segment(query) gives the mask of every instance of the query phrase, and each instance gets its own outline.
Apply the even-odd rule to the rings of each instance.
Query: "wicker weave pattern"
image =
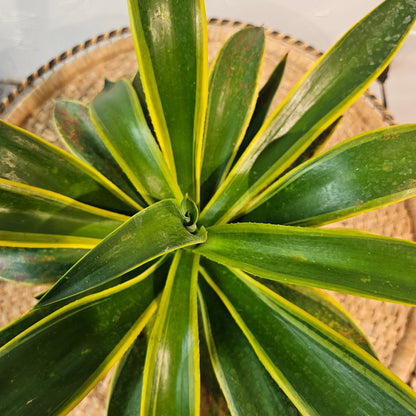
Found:
[[[101,90],[105,76],[114,81],[122,77],[132,77],[137,67],[133,44],[130,37],[126,37],[127,29],[121,29],[101,36],[76,47],[46,64],[42,73],[67,59],[66,63],[39,83],[13,107],[6,117],[8,121],[21,126],[60,146],[51,118],[52,111],[55,100],[73,99],[88,103]],[[416,359],[416,314],[414,309],[403,305],[397,305],[339,294],[333,294],[344,305],[363,327],[373,343],[381,361],[416,389],[416,377],[413,372]],[[263,83],[285,53],[290,52],[284,80],[275,100],[276,105],[283,98],[321,54],[313,48],[282,33],[267,31],[267,44],[262,79]],[[389,236],[415,240],[414,224],[409,213],[413,208],[412,204],[403,202],[346,220],[330,226],[355,228]],[[393,117],[367,92],[345,115],[344,119],[331,140],[330,145],[363,132],[394,123]],[[32,295],[42,290],[38,288],[30,288],[4,283],[0,285],[0,325],[2,326],[34,304]],[[219,48],[228,37],[244,25],[240,23],[212,19],[209,26],[209,58],[211,62]],[[72,412],[70,416],[93,415],[104,415],[105,397],[109,376]],[[18,90],[0,105],[0,114],[19,94]],[[35,82],[39,74],[22,84],[22,91]],[[99,47],[88,48],[102,40],[108,41]],[[114,40],[115,35],[121,35]]]

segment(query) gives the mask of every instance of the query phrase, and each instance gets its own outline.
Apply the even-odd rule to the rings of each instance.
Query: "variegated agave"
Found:
[[[200,413],[201,391],[219,401],[223,395],[232,415],[416,415],[416,395],[380,364],[366,338],[342,308],[313,286],[378,299],[415,304],[416,243],[350,231],[315,228],[416,194],[416,125],[395,126],[363,134],[322,153],[316,154],[344,110],[382,72],[412,26],[416,16],[415,0],[387,0],[357,24],[313,67],[265,122],[267,111],[286,64],[284,58],[260,92],[258,82],[265,41],[262,28],[246,28],[229,39],[219,53],[208,76],[206,24],[202,0],[128,0],[140,74],[132,81],[109,82],[88,108],[77,102],[58,102],[54,114],[57,128],[73,154],[66,153],[25,131],[1,121],[0,127],[1,155],[0,206],[2,277],[12,280],[21,275],[30,283],[57,282],[32,309],[0,332],[0,412],[2,416],[65,415],[117,361],[107,415],[195,415]]]

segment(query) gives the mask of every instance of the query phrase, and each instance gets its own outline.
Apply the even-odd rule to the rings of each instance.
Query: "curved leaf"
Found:
[[[204,242],[207,234],[203,231],[193,234],[183,225],[184,219],[180,212],[178,205],[175,200],[166,200],[155,204],[141,211],[117,229],[87,254],[82,260],[72,267],[40,301],[36,308],[76,294],[103,283],[113,278],[129,271],[148,261],[179,248]]]
[[[384,69],[412,27],[416,16],[416,3],[412,0],[387,0],[381,4],[351,29],[315,64],[275,111],[264,125],[205,209],[201,214],[201,224],[208,225],[226,222],[233,218],[250,200],[271,183],[293,163],[321,132],[331,124],[365,89]]]
[[[238,32],[228,39],[219,52],[213,64],[210,76],[208,102],[204,138],[203,158],[201,176],[201,201],[203,205],[208,201],[227,172],[245,133],[254,109],[258,83],[265,46],[264,28],[249,27]]]
[[[94,238],[103,238],[130,217],[86,205],[62,195],[3,179],[0,179],[0,229],[4,231],[51,234],[70,235]]]
[[[106,147],[93,125],[89,113],[89,108],[80,102],[72,101],[59,101],[55,103],[53,116],[56,128],[66,145],[74,155],[97,170],[129,196],[138,210],[142,209],[147,204],[142,199]]]
[[[132,85],[136,93],[138,98],[146,120],[149,128],[152,133],[155,138],[156,134],[154,130],[149,111],[147,105],[140,74],[139,71],[137,71],[132,81]]]
[[[263,124],[272,103],[274,97],[280,85],[286,65],[288,55],[286,54],[277,65],[267,81],[260,91],[258,97],[255,108],[248,127],[243,140],[238,149],[236,159],[238,159],[244,152],[258,132]]]
[[[204,328],[212,361],[216,374],[225,396],[232,415],[268,416],[283,415],[301,415],[269,374],[264,366],[258,359],[250,344],[225,307],[210,287],[201,280],[200,285],[203,300],[201,306],[204,319]],[[204,269],[203,276],[215,273],[211,268],[209,274]]]
[[[129,350],[118,364],[112,380],[110,395],[107,407],[107,416],[139,416],[140,412],[144,365],[146,356],[147,346],[147,340],[142,333],[135,341]]]
[[[232,271],[217,265],[217,273],[209,278],[205,277],[226,306],[246,336],[257,355],[271,375],[296,406],[302,414],[318,416],[330,416],[337,415],[354,416],[358,414],[367,415],[391,415],[397,416],[414,415],[416,411],[416,394],[392,373],[371,356],[312,317],[236,269]]]
[[[318,153],[322,150],[329,140],[337,127],[342,120],[344,116],[341,116],[337,119],[318,136],[303,152],[291,165],[286,171],[282,173],[282,176],[296,167],[312,158]],[[254,205],[250,200],[249,206]],[[267,191],[271,186],[267,187]]]
[[[115,278],[100,285],[96,286],[81,293],[47,305],[42,307],[35,307],[30,310],[4,327],[0,331],[0,347],[1,347],[30,327],[66,305],[87,296],[109,289],[133,279],[143,280],[151,275],[154,282],[154,288],[157,294],[161,290],[166,279],[166,276],[169,269],[170,262],[163,258],[156,262],[150,262],[131,271]]]
[[[182,250],[176,252],[162,296],[151,335],[144,369],[141,414],[148,415],[195,415],[199,413],[200,396],[199,349],[197,309],[197,286],[199,259],[197,255]]]
[[[316,157],[283,177],[263,193],[253,204],[257,208],[238,220],[245,221],[262,222],[311,226],[328,223],[404,199],[416,194],[416,125],[404,125],[387,128],[364,134],[343,143]]]
[[[196,169],[200,170],[199,166],[202,148],[202,139],[208,87],[208,70],[206,20],[203,0],[170,1],[166,0],[129,0],[128,3],[132,30],[141,77],[148,107],[152,122],[163,153],[172,172],[178,178],[178,182],[184,194],[189,193],[191,198],[197,200]]]
[[[173,179],[160,150],[148,126],[135,91],[127,80],[123,79],[116,83],[106,82],[104,89],[95,97],[90,106],[92,121],[109,151],[132,183],[149,204],[157,200],[175,197],[180,201],[182,197],[181,192]]]
[[[268,288],[313,316],[340,334],[344,336],[372,355],[377,358],[376,353],[374,349],[363,330],[357,325],[346,309],[341,306],[337,301],[327,294],[317,289],[303,286],[283,284],[272,280],[258,278],[259,283]]]
[[[249,223],[212,226],[208,228],[208,240],[193,251],[227,266],[239,268],[260,277],[278,281],[322,288],[377,299],[412,304],[416,304],[416,281],[413,274],[416,269],[416,243],[408,241],[343,230],[316,229]]]
[[[66,152],[29,132],[0,120],[0,161],[0,177],[8,180],[46,189],[69,197],[90,205],[127,214],[131,214],[137,211],[135,205],[131,205],[131,200],[113,184],[93,168]]]
[[[134,341],[157,308],[153,278],[150,277],[141,281],[137,279],[74,302],[60,309],[26,330],[0,349],[0,383],[2,391],[2,399],[0,403],[0,413],[5,416],[38,416],[63,414],[75,406],[82,398],[120,358]]]

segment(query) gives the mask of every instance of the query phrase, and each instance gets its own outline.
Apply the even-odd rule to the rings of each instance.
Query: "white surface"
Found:
[[[44,63],[65,50],[95,35],[120,27],[128,25],[128,14],[125,0],[0,0],[0,80],[11,80],[20,81]],[[226,18],[260,25],[289,34],[321,50],[326,50],[351,26],[380,2],[379,0],[350,0],[346,1],[318,0],[206,0],[206,10],[208,17]],[[399,122],[416,122],[416,97],[414,93],[416,85],[416,30],[413,30],[401,50],[392,62],[389,76],[386,85],[389,108]],[[377,92],[378,88],[374,85],[373,89]]]

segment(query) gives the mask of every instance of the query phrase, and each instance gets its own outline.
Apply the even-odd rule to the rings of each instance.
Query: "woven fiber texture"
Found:
[[[105,76],[113,82],[123,77],[131,78],[137,70],[137,65],[132,41],[124,29],[87,42],[56,58],[44,67],[43,74],[35,74],[19,88],[21,92],[32,84],[31,89],[12,106],[5,117],[7,121],[14,123],[62,147],[52,121],[52,111],[55,100],[74,99],[87,104],[103,88]],[[416,314],[414,308],[339,294],[333,294],[350,312],[363,328],[374,345],[380,360],[416,390],[416,378],[414,372],[416,357]],[[278,104],[320,55],[319,51],[281,33],[268,31],[265,59],[261,81],[263,83],[283,56],[289,53],[285,76],[275,99],[274,105]],[[411,214],[416,211],[412,201],[399,203],[345,220],[330,226],[358,229],[388,236],[415,240],[415,227]],[[393,124],[393,118],[370,93],[366,93],[346,112],[344,118],[331,139],[329,146],[366,131]],[[0,283],[0,327],[27,310],[34,304],[33,296],[44,288],[32,288],[9,283]],[[109,375],[69,414],[73,416],[92,416],[105,415],[105,398],[109,380]],[[209,25],[209,58],[211,62],[219,48],[230,35],[245,25],[238,23],[212,19]],[[2,102],[1,110],[9,106],[10,102],[21,95],[18,91]],[[113,34],[122,35],[114,38]],[[107,41],[98,43],[102,39]]]

